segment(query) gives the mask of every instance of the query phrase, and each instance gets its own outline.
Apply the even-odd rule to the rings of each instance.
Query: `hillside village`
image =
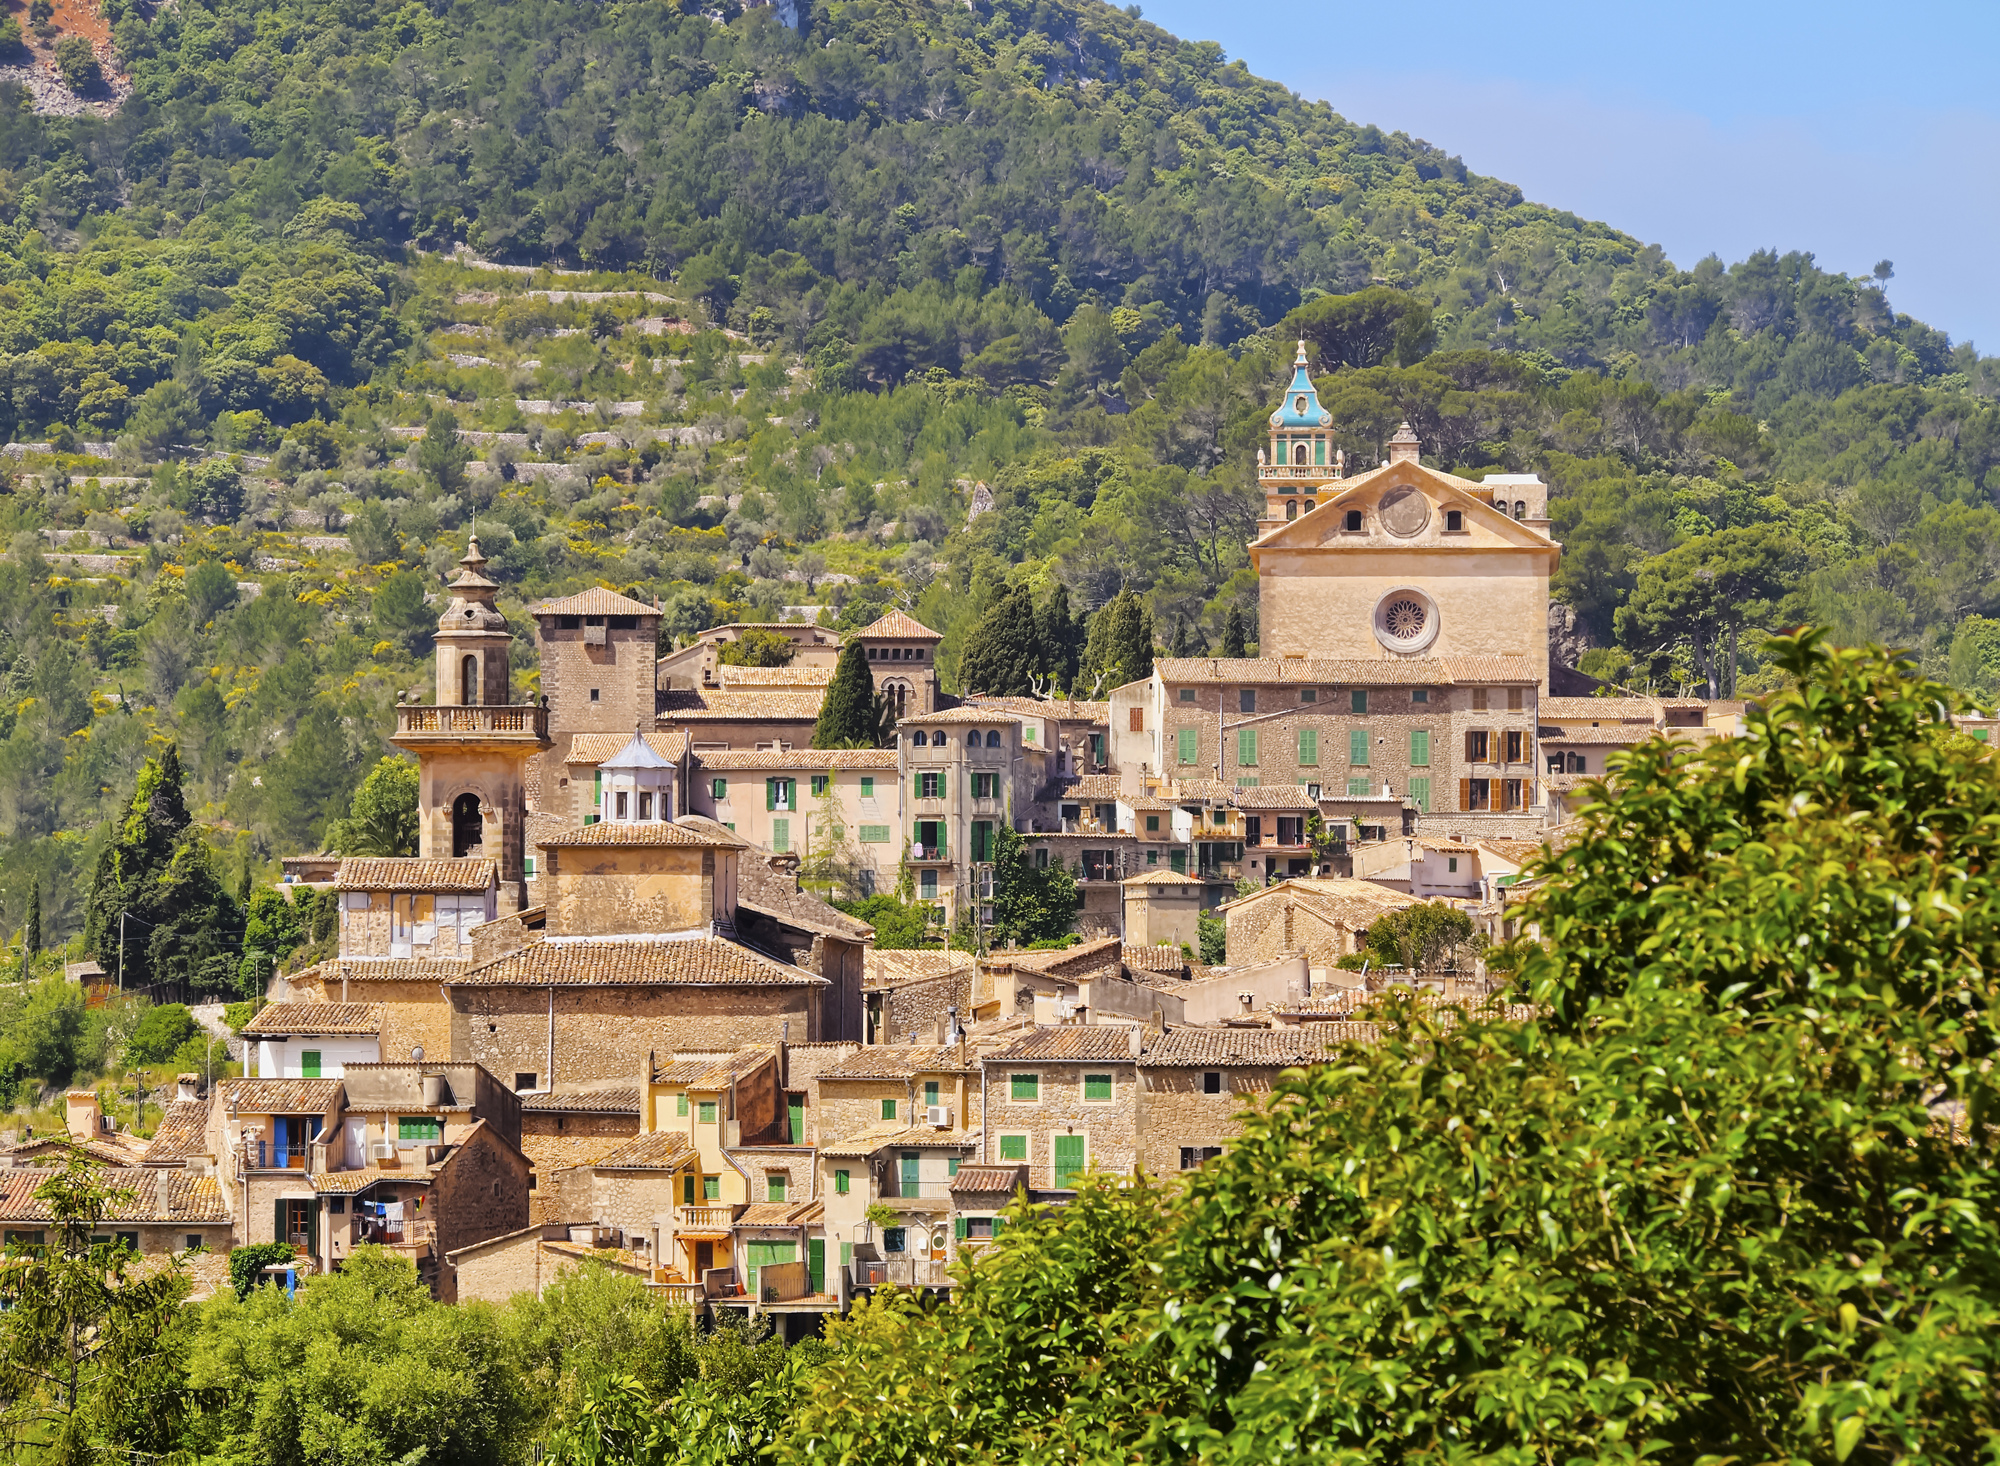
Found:
[[[515,625],[475,532],[437,608],[433,684],[398,697],[390,740],[419,766],[419,852],[410,858],[302,853],[284,859],[285,890],[338,896],[337,952],[274,978],[244,1037],[242,1078],[187,1076],[150,1142],[107,1129],[92,1091],[71,1093],[69,1132],[133,1186],[118,1224],[144,1254],[289,1243],[292,1275],[334,1270],[363,1242],[407,1255],[439,1299],[503,1298],[542,1287],[566,1258],[604,1256],[676,1302],[773,1314],[793,1337],[880,1285],[949,1289],[951,1262],[996,1236],[1016,1195],[1061,1204],[1086,1171],[1184,1173],[1218,1155],[1278,1075],[1374,1031],[1358,1011],[1396,982],[1454,1001],[1493,995],[1472,943],[1437,966],[1370,972],[1362,956],[1373,923],[1422,902],[1449,904],[1488,942],[1514,937],[1514,884],[1612,753],[1658,735],[1699,743],[1735,732],[1742,704],[1618,695],[1550,656],[1547,583],[1560,555],[1533,475],[1467,480],[1430,468],[1406,427],[1379,468],[1354,473],[1332,452],[1303,348],[1257,463],[1264,510],[1251,545],[1266,623],[1257,657],[1168,657],[1101,699],[946,694],[937,676],[939,634],[898,608],[845,633],[805,619],[713,626],[660,654],[662,606],[603,586],[535,602]],[[1026,950],[877,950],[872,927],[801,886],[804,859],[836,849],[839,883],[864,895],[903,886],[940,929],[992,927],[995,845],[1004,826],[1037,868],[1071,869],[1080,898],[1073,943]],[[857,645],[894,735],[886,749],[811,747],[841,651]],[[5,1154],[30,1174],[61,1149],[56,1137],[23,1138]],[[1201,916],[1226,923],[1226,966],[1202,963]],[[747,637],[789,649],[769,666],[729,658]],[[516,701],[518,651],[539,668],[538,696]],[[6,1220],[32,1224],[36,1202],[22,1190]]]

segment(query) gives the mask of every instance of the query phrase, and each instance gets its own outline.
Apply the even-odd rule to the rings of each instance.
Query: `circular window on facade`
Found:
[[[1411,654],[1423,651],[1432,645],[1438,634],[1440,619],[1436,604],[1428,594],[1413,588],[1403,588],[1389,591],[1377,603],[1373,617],[1373,631],[1379,643],[1392,652]]]
[[[1378,516],[1385,530],[1399,537],[1411,537],[1420,533],[1428,523],[1429,503],[1425,496],[1415,488],[1407,486],[1393,489],[1385,494],[1378,504]]]

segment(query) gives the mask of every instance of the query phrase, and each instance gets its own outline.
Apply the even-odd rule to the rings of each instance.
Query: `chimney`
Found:
[[[1254,1003],[1254,993],[1248,991],[1238,992],[1237,996],[1243,1015],[1248,1015],[1253,1011]]]
[[[194,1073],[183,1073],[176,1076],[176,1102],[185,1102],[199,1100],[201,1093],[201,1075]]]
[[[1130,1056],[1135,1059],[1139,1058],[1143,1052],[1145,1036],[1145,1030],[1140,1026],[1135,1024],[1128,1027],[1128,1048]]]
[[[1391,465],[1405,462],[1420,464],[1420,441],[1406,419],[1401,423],[1397,432],[1388,442],[1389,461]]]
[[[71,1138],[79,1142],[94,1139],[102,1127],[101,1105],[94,1090],[72,1089],[66,1094],[66,1126]]]

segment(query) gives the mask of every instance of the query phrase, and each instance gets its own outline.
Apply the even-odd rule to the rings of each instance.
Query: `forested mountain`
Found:
[[[1371,463],[1403,417],[1445,468],[1541,472],[1552,482],[1571,650],[1587,670],[1631,684],[1752,692],[1776,683],[1757,651],[1762,629],[1807,618],[1905,647],[1970,688],[2000,690],[1997,364],[1891,308],[1892,271],[1849,277],[1794,251],[1676,270],[1656,248],[1470,173],[1445,150],[1348,121],[1138,17],[1097,4],[858,0],[705,11],[673,3],[101,0],[132,95],[108,115],[47,116],[0,82],[0,430],[23,446],[6,460],[0,600],[8,696],[0,701],[0,927],[16,928],[38,883],[53,938],[79,930],[85,886],[148,748],[178,741],[191,809],[232,874],[320,841],[376,758],[396,692],[422,681],[433,594],[475,514],[509,607],[598,580],[665,601],[673,634],[800,605],[849,627],[901,603],[944,633],[947,678],[985,611],[1015,587],[1087,615],[1127,588],[1143,599],[1162,648],[1220,649],[1233,621],[1255,647],[1251,457],[1297,336],[1306,339],[1349,461]],[[968,517],[980,482],[994,510]]]

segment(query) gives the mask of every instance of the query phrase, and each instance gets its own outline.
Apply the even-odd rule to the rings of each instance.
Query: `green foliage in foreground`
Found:
[[[2000,1318],[2000,1239],[1992,1192],[1997,887],[1991,874],[2000,803],[1987,754],[1942,721],[1950,694],[1879,653],[1829,650],[1811,635],[1770,648],[1801,686],[1753,716],[1748,737],[1701,750],[1658,742],[1633,754],[1531,910],[1550,946],[1527,953],[1518,979],[1550,1015],[1527,1023],[1475,1012],[1448,1024],[1392,1002],[1380,1044],[1283,1082],[1234,1147],[1171,1206],[1149,1185],[1086,1192],[1066,1211],[1020,1215],[941,1309],[878,1301],[842,1325],[777,1455],[784,1463],[1140,1459],[1517,1462],[1593,1459],[1971,1461],[2000,1449],[1993,1371]]]

